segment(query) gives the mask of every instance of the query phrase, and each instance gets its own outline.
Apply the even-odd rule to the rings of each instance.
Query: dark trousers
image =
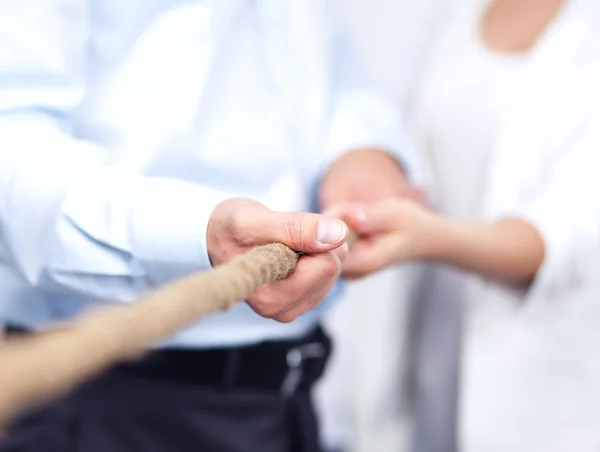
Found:
[[[152,353],[138,363],[118,366],[103,376],[82,386],[66,397],[26,414],[13,423],[0,441],[0,452],[320,452],[318,427],[310,396],[312,386],[323,372],[330,350],[330,341],[320,329],[300,341],[265,343],[245,348],[203,351],[195,350],[163,350]]]

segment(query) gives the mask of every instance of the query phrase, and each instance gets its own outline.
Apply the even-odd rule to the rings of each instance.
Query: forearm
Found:
[[[459,222],[437,217],[432,232],[427,259],[450,265],[491,278],[522,286],[527,285],[532,281],[544,258],[544,243],[538,231],[530,224],[517,219],[507,219],[488,224]]]

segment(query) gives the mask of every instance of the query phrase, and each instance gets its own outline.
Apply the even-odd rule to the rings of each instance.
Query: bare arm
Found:
[[[458,222],[435,216],[430,236],[431,240],[423,256],[427,259],[450,265],[491,278],[522,286],[529,285],[535,276],[544,259],[545,249],[544,243],[539,233],[530,223],[517,219],[506,219],[491,223],[472,223]]]
[[[344,274],[353,280],[394,264],[413,261],[427,261],[452,266],[513,285],[526,286],[531,283],[545,258],[546,248],[541,234],[531,223],[518,219],[504,219],[489,223],[457,221],[437,214],[414,201],[396,198],[370,205],[347,205],[332,213],[346,220],[364,239],[354,245],[344,265]]]

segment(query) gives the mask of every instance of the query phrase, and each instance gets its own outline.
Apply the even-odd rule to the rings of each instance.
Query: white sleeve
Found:
[[[600,262],[600,178],[597,173],[600,166],[600,113],[592,118],[578,134],[577,138],[559,152],[549,158],[543,165],[543,181],[526,200],[515,201],[515,206],[502,212],[503,216],[517,217],[529,222],[535,227],[542,236],[545,246],[545,259],[530,290],[532,296],[538,294],[547,299],[558,295],[565,290],[570,290],[588,278],[590,271],[597,272],[597,266]],[[595,268],[590,268],[593,261]]]
[[[103,299],[126,300],[134,298],[143,291],[176,276],[210,266],[206,245],[206,227],[213,208],[227,196],[223,193],[177,180],[148,178],[106,165],[106,151],[97,145],[74,138],[70,129],[71,117],[86,93],[83,71],[88,35],[88,0],[5,0],[0,2],[0,261],[12,266],[29,284],[48,290],[68,291]]]

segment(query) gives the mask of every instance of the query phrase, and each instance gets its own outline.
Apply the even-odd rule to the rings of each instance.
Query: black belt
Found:
[[[211,349],[178,349],[170,348],[153,351],[134,363],[120,364],[110,371],[112,373],[179,382],[190,385],[205,386],[222,390],[241,388],[275,391],[280,391],[287,396],[293,395],[296,391],[310,388],[323,374],[331,349],[331,342],[320,326],[314,332],[296,340],[262,342],[255,345],[239,347]],[[6,329],[8,335],[28,334],[26,330],[9,325]]]

